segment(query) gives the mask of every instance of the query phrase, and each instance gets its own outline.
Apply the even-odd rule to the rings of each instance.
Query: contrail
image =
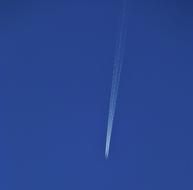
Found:
[[[124,0],[121,22],[120,35],[117,41],[115,57],[114,58],[114,63],[112,80],[112,84],[110,97],[110,101],[108,118],[107,133],[106,140],[105,157],[108,158],[110,145],[112,130],[113,126],[113,122],[115,113],[116,105],[117,98],[119,85],[121,72],[123,62],[123,58],[125,46],[125,42],[127,31],[127,20],[126,13],[127,7],[126,0]]]

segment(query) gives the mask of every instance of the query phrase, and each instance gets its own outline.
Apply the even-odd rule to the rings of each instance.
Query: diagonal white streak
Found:
[[[114,118],[116,106],[116,104],[118,93],[119,84],[120,80],[121,72],[123,61],[123,57],[124,53],[126,36],[127,32],[127,20],[126,13],[127,15],[126,8],[126,0],[124,2],[124,3],[121,21],[120,35],[118,40],[117,41],[116,51],[114,59],[114,63],[112,80],[112,84],[110,98],[109,110],[108,119],[107,131],[106,142],[105,153],[105,157],[108,158],[110,145],[111,138],[113,125]]]

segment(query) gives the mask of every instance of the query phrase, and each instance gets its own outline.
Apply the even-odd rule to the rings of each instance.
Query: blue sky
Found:
[[[121,78],[110,151],[109,159],[105,161],[104,152],[113,64],[116,41],[119,35],[122,1],[38,1],[9,1],[1,1],[0,6],[0,151],[0,189],[11,190],[74,189],[127,190],[163,190],[180,189],[191,190],[193,186],[193,144],[192,117],[193,95],[192,91],[193,35],[193,3],[187,0],[151,1],[128,1],[128,30],[123,67]]]

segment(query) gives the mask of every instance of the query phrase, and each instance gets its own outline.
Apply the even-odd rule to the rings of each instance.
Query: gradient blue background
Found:
[[[0,190],[74,190],[78,189],[87,190],[192,190],[193,186],[193,79],[193,2],[189,0],[166,0],[128,1],[128,31],[123,69],[121,79],[109,159],[105,160],[104,153],[108,111],[115,43],[119,33],[122,1],[80,1],[20,1],[0,1]]]

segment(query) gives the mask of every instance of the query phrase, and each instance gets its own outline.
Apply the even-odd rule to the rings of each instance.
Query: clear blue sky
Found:
[[[189,0],[136,0],[128,1],[128,33],[126,43],[125,55],[121,79],[109,158],[105,160],[104,153],[107,121],[115,44],[119,33],[122,2],[118,0],[62,1],[57,0],[41,1],[9,1],[2,0],[0,4],[0,190],[7,190],[114,190],[192,190],[193,186],[193,54],[193,2]]]

